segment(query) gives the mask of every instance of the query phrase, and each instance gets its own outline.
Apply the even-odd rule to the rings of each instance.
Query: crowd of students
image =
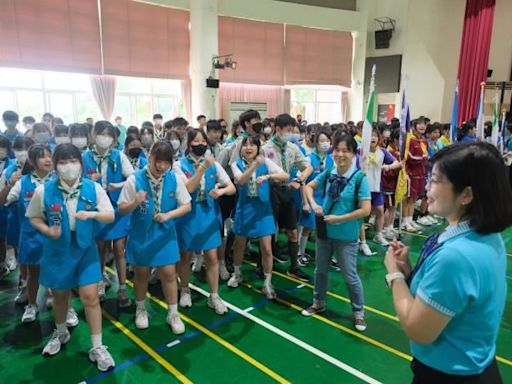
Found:
[[[21,322],[34,322],[38,314],[36,299],[40,284],[47,290],[47,305],[53,307],[56,329],[43,350],[43,355],[55,355],[71,338],[67,328],[78,324],[78,316],[72,307],[71,290],[77,289],[85,310],[91,336],[90,359],[104,372],[116,364],[102,341],[100,304],[111,282],[104,270],[108,256],[113,253],[118,281],[117,301],[121,308],[130,307],[135,300],[135,326],[139,329],[149,328],[149,316],[144,305],[149,282],[159,279],[168,307],[167,322],[176,335],[186,331],[177,309],[193,306],[189,283],[191,271],[199,271],[205,262],[210,293],[207,305],[220,315],[229,311],[218,293],[219,280],[227,281],[228,287],[235,288],[243,281],[241,268],[248,240],[258,239],[260,248],[259,273],[264,280],[262,292],[268,300],[277,298],[272,282],[273,262],[290,262],[287,275],[308,282],[310,278],[301,268],[313,261],[305,248],[309,238],[315,233],[315,291],[312,305],[301,312],[305,317],[324,311],[329,267],[340,269],[349,291],[355,329],[366,331],[363,287],[357,271],[358,250],[367,256],[374,254],[366,241],[366,216],[375,229],[374,243],[378,246],[397,248],[396,208],[394,196],[400,170],[404,166],[408,186],[399,221],[406,232],[419,232],[424,226],[438,224],[444,217],[429,213],[426,198],[429,160],[448,144],[449,128],[423,117],[413,120],[405,158],[400,158],[400,121],[375,124],[372,133],[367,169],[362,171],[358,152],[362,141],[362,122],[342,124],[307,124],[286,114],[262,120],[257,111],[247,110],[229,129],[226,120],[208,120],[201,114],[194,129],[181,116],[165,122],[159,113],[140,127],[125,127],[120,116],[114,122],[103,121],[67,124],[47,112],[37,124],[30,116],[23,119],[25,134],[18,130],[19,116],[13,111],[4,112],[2,118],[7,129],[0,137],[0,263],[2,276],[15,269],[15,262],[6,256],[7,247],[13,247],[20,269],[19,290],[14,302],[26,305]],[[130,297],[125,286],[129,267],[134,273],[134,297]],[[461,142],[474,141],[470,121],[461,131]],[[287,252],[283,251],[276,242],[279,231],[287,234]],[[416,203],[421,214],[414,218]]]

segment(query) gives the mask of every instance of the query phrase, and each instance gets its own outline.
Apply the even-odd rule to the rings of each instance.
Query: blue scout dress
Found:
[[[122,189],[117,189],[113,191],[106,191],[114,208],[115,214],[115,221],[111,224],[98,224],[97,240],[116,240],[127,236],[127,227],[129,223],[129,215],[120,215],[117,204]],[[113,148],[108,157],[108,162],[106,180],[106,185],[102,185],[105,190],[110,183],[118,183],[126,180],[122,173],[121,152]],[[89,150],[82,154],[84,165],[83,176],[90,179],[93,175],[97,173],[101,175],[101,170],[102,166],[95,161],[93,150]],[[102,176],[96,181],[100,184],[104,183]]]
[[[61,237],[55,240],[43,235],[43,251],[41,259],[40,282],[43,286],[57,290],[68,290],[72,288],[90,285],[99,282],[102,278],[99,254],[93,234],[97,222],[94,220],[76,221],[76,230],[71,232],[64,194],[59,188],[59,179],[55,178],[44,183],[44,209],[47,225],[61,225]],[[97,200],[95,183],[83,177],[80,187],[76,211],[97,211]]]
[[[7,233],[8,215],[10,208],[3,205],[0,205],[0,238],[5,238]],[[4,170],[6,170],[10,165],[14,164],[14,160],[13,160],[9,158],[5,158],[3,162],[0,163],[0,174],[2,174]]]
[[[5,208],[7,212],[7,217],[6,236],[7,244],[14,247],[18,247],[19,245],[20,222],[19,218],[18,209],[19,202],[14,202]],[[5,179],[10,182],[13,174],[18,171],[22,169],[21,165],[16,162],[17,161],[12,161],[11,165],[5,169]]]
[[[163,182],[158,186],[152,185],[147,174],[150,171],[146,168],[138,171],[134,175],[136,192],[142,191],[147,193],[147,200],[139,205],[131,214],[126,251],[127,261],[131,264],[137,266],[155,267],[176,264],[180,258],[175,225],[175,220],[169,220],[164,223],[158,223],[153,218],[155,214],[168,212],[176,209],[178,205],[176,197],[177,185],[176,175],[174,171],[166,172],[163,178]],[[161,193],[160,199],[155,195]]]
[[[216,165],[214,164],[206,170],[204,177],[205,179],[205,187],[203,194],[200,185],[194,192],[190,193],[191,197],[192,211],[176,220],[176,227],[177,231],[179,248],[184,251],[195,252],[217,248],[221,245],[221,226],[222,224],[220,210],[217,201],[208,194],[214,189],[217,182],[217,178]],[[188,179],[192,178],[196,172],[194,166],[190,160],[183,158],[180,162],[181,169]]]
[[[251,177],[244,185],[238,185],[238,196],[233,226],[233,231],[236,235],[254,238],[273,235],[276,232],[275,221],[270,200],[270,188],[267,179],[258,187]],[[264,175],[268,175],[268,169],[266,164],[260,164],[255,172],[257,177]],[[240,158],[236,163],[239,169],[244,173],[247,168],[245,162]]]
[[[312,174],[308,178],[306,184],[313,180],[322,172],[326,169],[330,169],[334,167],[334,163],[333,158],[331,154],[327,155],[322,159],[319,155],[316,149],[309,155],[309,157],[313,170]],[[299,219],[299,225],[311,229],[316,229],[316,224],[315,214],[313,211],[307,212],[303,211],[301,206],[301,213]],[[324,205],[323,204],[323,200],[324,191],[319,188],[315,189],[313,194],[315,202],[320,206]]]

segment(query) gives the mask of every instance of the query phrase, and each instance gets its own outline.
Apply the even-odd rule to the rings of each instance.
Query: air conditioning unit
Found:
[[[249,109],[253,109],[259,112],[262,119],[267,118],[267,103],[261,102],[225,102],[223,110],[223,117],[230,123],[235,120],[239,119],[240,114]]]

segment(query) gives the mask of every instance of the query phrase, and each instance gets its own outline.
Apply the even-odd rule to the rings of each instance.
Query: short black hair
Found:
[[[431,162],[449,181],[453,185],[454,193],[459,194],[467,187],[472,188],[473,198],[471,203],[466,206],[466,216],[472,229],[481,234],[500,233],[512,224],[512,190],[507,169],[499,152],[493,145],[482,141],[450,145],[443,148],[432,157]]]
[[[154,125],[151,121],[144,121],[141,126],[141,129],[148,128],[148,127],[153,129]]]
[[[242,148],[247,142],[251,142],[253,144],[257,146],[257,155],[261,154],[260,153],[261,143],[259,136],[255,135],[253,136],[248,136],[243,138],[240,145],[239,152],[239,156],[241,159],[242,155]]]
[[[29,147],[34,144],[34,140],[31,138],[27,136],[17,136],[14,140],[12,146],[13,150],[28,150]]]
[[[10,151],[11,147],[11,143],[9,139],[3,135],[0,135],[0,147],[5,148],[9,151]]]
[[[44,157],[46,152],[47,153],[51,155],[49,156],[53,155],[49,149],[46,145],[40,144],[33,144],[28,150],[28,159],[31,164],[32,168],[36,168],[37,162],[37,160]]]
[[[320,135],[325,135],[330,141],[331,139],[331,133],[324,129],[317,132],[314,137],[314,143],[316,146],[319,142]]]
[[[212,130],[215,131],[220,131],[222,130],[222,126],[221,126],[219,121],[217,120],[208,120],[207,123],[206,127],[207,131],[208,132]]]
[[[68,136],[69,134],[69,128],[67,125],[61,124],[59,124],[54,127],[54,132],[55,136]]]
[[[158,119],[163,119],[163,116],[160,114],[158,113],[153,115],[153,120]]]
[[[189,124],[189,123],[185,118],[181,117],[176,117],[176,118],[172,120],[172,128],[186,126],[190,125]]]
[[[134,141],[138,141],[141,142],[141,140],[139,136],[134,134],[127,134],[124,144],[124,146],[126,149],[128,145]]]
[[[337,148],[340,143],[345,143],[345,144],[348,150],[354,154],[358,153],[357,152],[357,143],[355,139],[349,134],[345,133],[338,133],[340,134],[336,134],[334,138],[333,149]]]
[[[241,126],[241,127],[245,129],[245,123],[248,122],[253,119],[261,119],[261,117],[258,111],[251,109],[249,109],[241,114],[239,117],[239,122]]]
[[[206,116],[202,114],[198,115],[196,119],[198,123],[200,119],[205,118],[206,118]]]
[[[155,143],[151,147],[149,155],[154,157],[155,161],[166,161],[170,162],[172,168],[174,150],[170,142],[166,140],[162,140]]]
[[[401,129],[397,128],[393,130],[390,135],[390,142],[393,142],[395,140],[399,140],[400,138],[400,130]]]
[[[118,137],[117,136],[117,132],[115,127],[108,121],[104,120],[100,120],[95,123],[94,128],[94,132],[96,135],[100,135],[104,133],[106,133],[110,135],[114,138]]]
[[[72,137],[88,137],[89,133],[89,128],[87,124],[83,123],[74,123],[69,126],[69,136]]]
[[[139,128],[136,126],[129,126],[127,129],[126,133],[127,135],[134,134],[138,136],[139,134]]]
[[[2,119],[5,121],[14,121],[19,122],[19,116],[16,112],[9,110],[5,110],[2,115]]]
[[[290,115],[285,113],[277,116],[276,115],[275,124],[277,128],[283,128],[287,126],[292,126],[292,127],[296,126],[296,122],[294,118]]]
[[[55,149],[52,157],[54,169],[57,170],[57,165],[60,160],[68,160],[75,159],[79,160],[83,170],[83,163],[81,151],[74,145],[70,143],[65,143],[63,144],[59,144]]]
[[[185,153],[187,155],[190,153],[191,149],[191,142],[195,139],[197,135],[202,135],[202,136],[209,147],[209,141],[207,136],[203,129],[189,129],[187,133],[187,147]]]
[[[22,122],[25,124],[34,124],[36,121],[34,117],[32,116],[25,116],[24,118],[23,116]]]

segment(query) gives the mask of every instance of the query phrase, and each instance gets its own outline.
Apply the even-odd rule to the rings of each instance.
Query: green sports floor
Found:
[[[385,270],[383,264],[384,249],[370,242],[371,247],[380,252],[369,258],[359,256],[358,267],[365,291],[368,330],[362,334],[353,329],[346,287],[339,273],[332,268],[327,312],[307,319],[299,311],[312,302],[313,282],[305,284],[286,275],[286,265],[276,264],[273,280],[279,298],[275,301],[266,301],[260,292],[262,281],[256,278],[255,267],[250,261],[243,265],[244,284],[236,289],[230,289],[223,282],[219,294],[229,304],[229,314],[217,316],[206,304],[207,285],[202,275],[196,275],[193,281],[193,307],[180,311],[186,326],[186,334],[174,336],[165,321],[167,310],[159,286],[152,287],[147,306],[150,316],[150,328],[139,332],[134,325],[134,309],[118,310],[115,299],[117,288],[113,285],[103,306],[103,339],[118,364],[113,371],[101,373],[86,359],[90,341],[79,300],[75,298],[73,304],[82,321],[72,332],[72,339],[56,357],[45,358],[40,353],[53,328],[51,312],[43,309],[36,323],[26,325],[19,322],[24,308],[13,304],[17,279],[15,273],[0,282],[0,383],[166,383],[183,382],[206,383],[265,383],[269,382],[316,383],[409,383],[411,378],[408,342],[394,314],[390,293],[384,283]],[[498,339],[497,353],[498,365],[505,383],[512,383],[512,233],[511,229],[503,234],[510,257],[507,270],[509,289],[507,304]],[[415,262],[425,235],[436,229],[430,229],[419,235],[405,234],[402,240],[412,248],[412,257]],[[305,270],[312,276],[314,265]],[[40,309],[45,307],[40,293]],[[311,242],[308,247],[312,252],[315,246]]]

